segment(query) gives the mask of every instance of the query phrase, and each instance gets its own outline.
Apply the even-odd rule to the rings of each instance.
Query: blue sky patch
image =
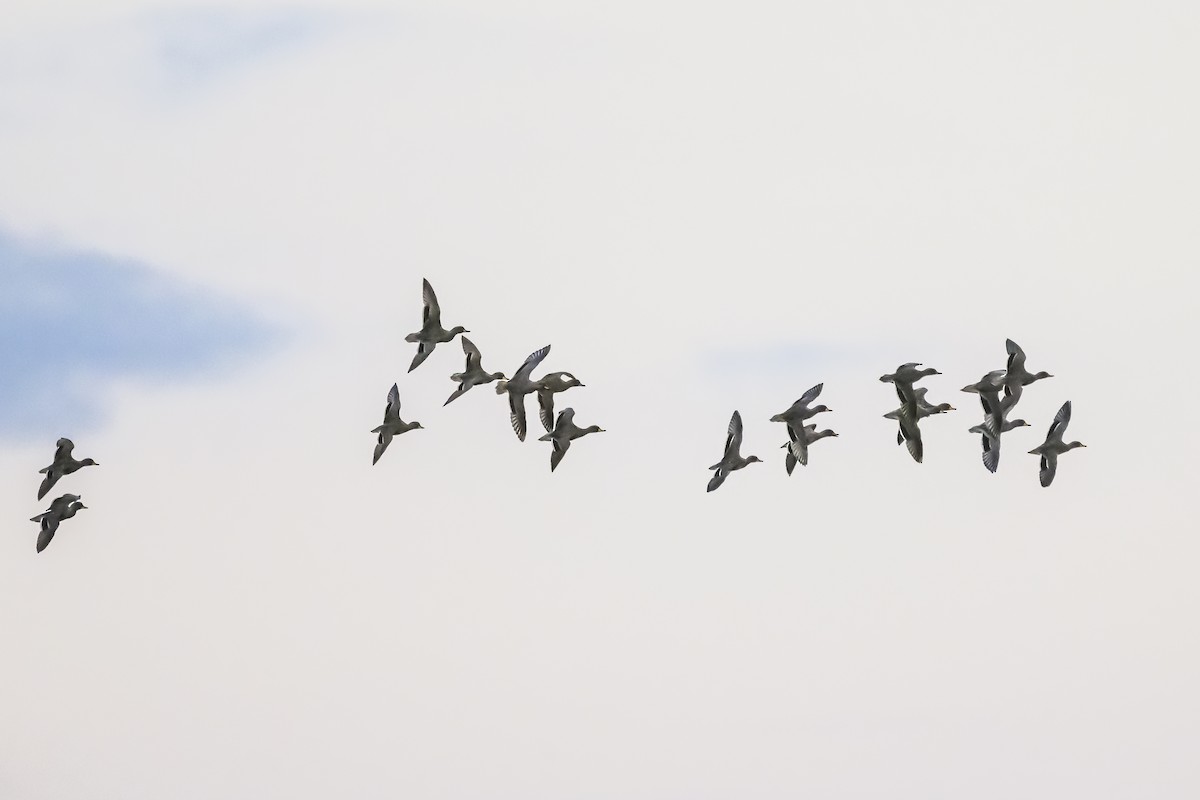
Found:
[[[105,416],[100,400],[105,383],[114,379],[182,380],[216,375],[219,369],[243,358],[263,355],[283,342],[283,330],[249,307],[136,262],[95,252],[73,251],[22,241],[0,231],[0,439],[19,440],[53,437],[99,424]]]

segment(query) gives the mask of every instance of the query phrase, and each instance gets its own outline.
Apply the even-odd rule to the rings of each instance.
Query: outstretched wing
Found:
[[[532,372],[548,354],[551,348],[550,344],[530,354],[518,370],[514,376],[513,381],[518,382],[523,379],[527,380]]]
[[[44,478],[40,485],[37,497],[40,500],[44,498],[46,494],[50,491],[61,476],[61,474],[52,468],[48,468]]]
[[[1056,414],[1047,434],[1047,441],[1055,438],[1061,440],[1071,417],[1071,401],[1066,401]],[[1053,468],[1051,468],[1051,480],[1053,475]]]
[[[727,438],[725,448],[725,454],[727,455],[732,452],[738,452],[742,443],[743,433],[743,425],[741,416],[739,411],[735,410],[731,417],[727,431]]]
[[[995,473],[997,471],[1000,452],[1000,440],[999,436],[993,439],[985,432],[981,434],[982,446],[982,462],[989,472]]]
[[[555,428],[554,409],[554,401],[552,392],[542,390],[537,392],[539,405],[539,416],[541,423],[547,432],[551,432]]]
[[[823,383],[816,385],[808,390],[798,399],[794,405],[798,405],[807,406],[813,402],[820,394],[823,388]]]
[[[37,542],[36,549],[38,553],[42,552],[48,545],[55,535],[59,522],[58,518],[51,517],[41,520],[41,528]]]
[[[72,440],[64,437],[57,440],[56,445],[56,450],[54,460],[56,462],[70,457],[74,446]]]
[[[905,444],[908,451],[912,458],[918,463],[922,463],[923,459],[923,444],[918,430],[916,430],[915,435],[905,435]]]
[[[481,354],[478,348],[465,336],[461,336],[462,347],[466,356],[466,373],[481,368]]]
[[[1050,452],[1041,454],[1039,478],[1042,487],[1048,487],[1052,482],[1056,474],[1057,454]]]
[[[410,365],[408,372],[412,371],[420,365],[431,353],[435,347],[435,342],[421,340],[418,344],[418,351]]]
[[[423,316],[423,323],[428,326],[431,321],[440,325],[440,307],[435,293],[431,285],[427,279],[423,279],[423,301],[424,305]]]
[[[726,471],[722,466],[714,474],[707,485],[707,491],[711,492],[718,488],[724,481],[728,473]]]
[[[565,455],[570,446],[570,441],[565,439],[561,440],[556,438],[552,440],[552,450],[550,463],[552,472],[554,471]]]
[[[377,443],[374,449],[372,465],[376,464],[383,454],[391,442],[393,435],[385,430],[381,430],[378,436]]]
[[[808,446],[807,425],[803,433],[798,433],[793,429],[791,425],[787,425],[790,441],[788,447],[789,452],[795,460],[802,465],[807,466],[808,460]],[[815,430],[815,424],[811,427]]]
[[[519,440],[523,442],[526,437],[526,415],[524,403],[524,396],[510,392],[509,394],[510,410],[510,423]]]

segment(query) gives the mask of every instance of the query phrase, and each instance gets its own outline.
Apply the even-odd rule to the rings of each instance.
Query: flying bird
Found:
[[[1008,354],[1004,390],[1006,395],[1019,394],[1020,388],[1029,385],[1038,380],[1053,377],[1049,372],[1041,371],[1035,374],[1029,372],[1025,366],[1026,356],[1022,348],[1010,339],[1006,339],[1006,347]]]
[[[928,403],[925,398],[928,390],[926,387],[913,387],[913,397],[915,404],[915,419],[919,420],[934,415],[956,410],[950,403],[942,403],[935,405]],[[904,405],[882,416],[885,418],[899,421],[905,410]],[[904,442],[904,435],[903,430],[898,430],[896,439],[898,446]]]
[[[583,383],[570,373],[566,372],[555,372],[546,374],[538,382],[543,386],[537,391],[539,404],[539,418],[546,431],[551,432],[555,425],[553,394],[559,393],[576,386],[583,387]]]
[[[524,396],[544,388],[543,383],[531,379],[532,372],[548,354],[551,346],[547,345],[529,355],[511,379],[502,379],[497,381],[495,389],[497,394],[508,394],[510,406],[510,423],[520,442],[525,440],[527,429]]]
[[[383,424],[375,428],[370,432],[378,434],[377,445],[375,446],[372,464],[376,464],[391,442],[394,436],[416,429],[422,429],[422,425],[418,422],[405,423],[400,417],[401,405],[397,383],[392,386],[388,394],[385,407]]]
[[[918,405],[913,385],[917,381],[929,375],[941,375],[935,368],[917,369],[922,366],[920,362],[909,362],[899,366],[894,373],[881,376],[879,381],[894,383],[901,406],[896,412],[901,435],[912,458],[918,463],[923,462],[923,445],[918,423]]]
[[[963,387],[962,392],[978,393],[984,413],[984,420],[978,428],[983,437],[983,462],[986,468],[993,473],[997,472],[1000,453],[1000,437],[1003,430],[1005,411],[999,395],[1005,384],[1005,370],[998,370],[987,373],[976,383]],[[1014,399],[1009,406],[1015,405]]]
[[[1063,435],[1070,420],[1072,408],[1071,401],[1066,401],[1056,414],[1047,434],[1045,441],[1040,445],[1028,452],[1040,456],[1040,464],[1039,479],[1042,487],[1048,487],[1054,479],[1056,472],[1058,456],[1070,450],[1087,446],[1078,441],[1074,441],[1068,444],[1064,444]]]
[[[423,325],[420,331],[406,335],[405,342],[418,343],[418,350],[408,370],[410,372],[420,365],[432,352],[437,344],[450,342],[456,335],[470,332],[461,326],[456,326],[448,331],[441,326],[441,310],[435,293],[427,279],[423,279]]]
[[[465,372],[452,374],[450,379],[459,385],[443,404],[446,405],[464,394],[473,387],[506,378],[503,372],[489,373],[481,367],[481,354],[477,347],[467,337],[461,336],[461,342],[466,358]]]
[[[64,437],[57,440],[57,448],[52,464],[38,471],[45,476],[38,491],[38,500],[42,499],[63,476],[71,474],[84,466],[99,465],[92,458],[77,460],[72,457],[73,443],[70,439]]]
[[[552,473],[565,455],[570,446],[572,441],[592,433],[606,431],[595,424],[582,429],[573,423],[574,413],[573,408],[565,408],[559,413],[552,431],[540,437],[539,441],[552,441],[552,450],[550,464]]]
[[[40,531],[36,548],[38,553],[42,552],[48,545],[53,538],[62,520],[68,519],[74,516],[78,510],[87,508],[81,501],[79,495],[65,494],[52,501],[48,510],[29,519],[31,521],[40,523]]]
[[[785,459],[785,467],[787,474],[791,475],[797,462],[807,467],[808,459],[808,446],[821,439],[829,437],[838,437],[837,433],[828,429],[817,432],[815,424],[804,425],[799,434],[790,424],[787,428],[791,441],[781,446],[788,449]]]
[[[810,442],[802,433],[806,428],[805,421],[817,414],[833,410],[822,404],[811,408],[811,403],[819,396],[823,388],[823,382],[810,388],[786,410],[769,418],[773,422],[785,423],[791,442],[784,447],[789,447],[789,453],[794,459],[790,464],[794,467],[795,460],[807,465],[807,447]],[[790,467],[787,474],[791,474]]]
[[[707,491],[711,492],[718,488],[725,480],[729,473],[743,468],[749,464],[762,461],[757,456],[741,457],[740,452],[743,435],[743,423],[739,412],[735,410],[730,420],[727,432],[727,437],[723,456],[721,461],[708,468],[716,472],[708,482]]]

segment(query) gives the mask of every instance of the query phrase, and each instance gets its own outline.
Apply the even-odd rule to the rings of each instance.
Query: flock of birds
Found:
[[[441,308],[433,288],[427,279],[423,281],[423,324],[420,330],[405,337],[406,342],[418,344],[418,349],[409,368],[410,373],[426,360],[438,343],[450,343],[456,336],[460,336],[466,360],[464,371],[449,376],[458,386],[445,401],[444,406],[464,395],[475,386],[495,382],[497,395],[508,395],[511,427],[521,442],[527,435],[525,396],[537,393],[539,405],[539,420],[547,432],[538,440],[551,442],[550,471],[556,469],[575,439],[605,430],[595,425],[582,428],[574,423],[574,408],[565,408],[554,417],[554,395],[584,384],[569,372],[551,372],[535,380],[531,375],[550,352],[550,344],[531,353],[510,379],[502,372],[489,373],[482,368],[482,356],[477,346],[462,334],[471,332],[459,325],[446,330],[441,323]],[[404,422],[400,417],[399,385],[394,383],[388,394],[383,423],[370,432],[378,434],[372,464],[377,463],[395,436],[423,426],[418,422]]]
[[[981,436],[983,465],[993,474],[998,469],[1002,434],[1030,424],[1022,419],[1009,420],[1008,416],[1020,399],[1025,386],[1053,376],[1046,372],[1031,373],[1025,368],[1026,355],[1020,346],[1010,339],[1005,341],[1008,357],[1005,369],[988,372],[979,382],[963,387],[962,391],[979,395],[984,415],[981,423],[968,429]],[[882,416],[898,422],[897,444],[903,443],[914,460],[919,463],[923,462],[924,450],[919,423],[923,418],[956,410],[950,403],[931,404],[926,400],[927,388],[913,385],[924,377],[941,373],[918,362],[901,364],[893,373],[881,376],[879,381],[894,384],[901,406]],[[839,435],[831,430],[816,431],[816,425],[806,422],[816,414],[832,410],[824,405],[812,405],[823,389],[823,384],[818,384],[806,392],[785,411],[771,417],[771,421],[785,423],[789,439],[782,447],[786,449],[785,468],[790,477],[796,464],[808,465],[808,447],[821,439]],[[1041,486],[1048,487],[1055,477],[1058,457],[1068,451],[1085,445],[1077,441],[1065,443],[1063,437],[1071,415],[1071,401],[1066,401],[1056,414],[1043,443],[1028,452],[1040,457],[1039,479]],[[735,410],[729,422],[723,458],[708,469],[714,472],[706,489],[711,492],[722,485],[730,473],[763,460],[755,456],[742,457],[743,425],[740,413]]]
[[[550,352],[550,344],[531,353],[511,377],[483,370],[480,349],[462,334],[471,332],[459,325],[447,330],[441,325],[441,309],[431,284],[423,280],[423,323],[420,330],[407,336],[405,341],[419,345],[408,372],[422,364],[439,344],[449,343],[459,335],[466,360],[464,371],[449,376],[458,385],[443,404],[448,405],[476,386],[495,382],[496,394],[508,396],[511,426],[518,439],[524,442],[527,431],[525,397],[537,394],[540,421],[547,433],[538,439],[551,443],[550,471],[557,469],[574,440],[605,430],[595,425],[580,427],[574,423],[574,408],[564,408],[555,416],[554,395],[583,384],[570,372],[552,372],[534,380],[533,373]],[[968,431],[980,435],[983,465],[993,473],[999,468],[1001,434],[1029,424],[1022,419],[1008,419],[1027,385],[1052,376],[1046,372],[1030,373],[1025,366],[1025,352],[1011,339],[1006,342],[1008,357],[1006,369],[992,371],[961,391],[979,394],[984,419]],[[925,377],[942,373],[915,362],[900,365],[895,372],[881,376],[880,381],[893,384],[901,405],[883,416],[898,423],[897,444],[904,444],[915,462],[923,461],[924,450],[919,422],[924,418],[956,410],[949,403],[931,404],[926,399],[927,388],[914,385]],[[771,421],[784,423],[789,439],[781,448],[786,449],[785,468],[789,477],[797,464],[808,466],[810,446],[821,439],[839,436],[831,429],[816,431],[816,424],[807,421],[830,408],[813,404],[823,390],[823,383],[810,388],[786,410],[771,417]],[[1063,437],[1071,415],[1071,401],[1066,401],[1056,414],[1044,442],[1028,452],[1040,456],[1040,484],[1048,488],[1056,474],[1058,457],[1069,450],[1086,446],[1077,441],[1065,443]],[[762,460],[755,456],[742,457],[743,425],[740,413],[735,410],[730,420],[722,459],[708,469],[714,472],[706,489],[711,492],[723,484],[730,473]],[[396,436],[423,427],[420,422],[403,422],[398,383],[394,383],[388,394],[382,424],[370,431],[377,435],[372,464],[377,463]],[[30,519],[41,526],[36,548],[39,553],[47,547],[62,522],[86,507],[79,495],[67,493],[53,500],[47,510]],[[38,471],[44,475],[37,497],[40,501],[60,479],[96,462],[91,458],[78,460],[73,457],[74,442],[60,437],[52,464]]]

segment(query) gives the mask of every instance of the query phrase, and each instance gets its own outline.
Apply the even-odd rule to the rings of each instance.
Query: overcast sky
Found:
[[[888,3],[414,2],[372,6],[17,0],[0,27],[0,494],[0,797],[24,800],[154,800],[384,798],[539,800],[778,798],[1194,798],[1200,794],[1200,545],[1194,518],[1197,270],[1200,266],[1200,8],[1185,2]],[[445,325],[466,325],[487,369],[512,373],[531,350],[553,344],[543,369],[571,371],[585,383],[557,400],[608,431],[576,442],[554,475],[532,407],[528,442],[512,436],[505,403],[488,385],[443,408],[464,358],[456,340],[408,375],[425,276],[439,292]],[[1032,426],[1006,435],[998,474],[979,463],[978,400],[958,389],[1004,364],[1006,336],[1055,377],[1029,387],[1015,412]],[[894,391],[877,378],[907,360],[938,367],[928,397],[961,409],[924,422],[926,462],[917,466],[894,440]],[[99,463],[59,482],[88,505],[37,555],[37,485],[61,435]],[[810,466],[784,474],[783,427],[767,420],[818,381],[837,437],[812,446]],[[1064,400],[1075,406],[1067,437],[1089,445],[1062,457],[1053,486],[1038,486],[1036,446]],[[746,419],[745,452],[765,458],[704,493],[733,409]],[[423,422],[371,466],[376,427],[391,383],[399,382],[405,418]]]

